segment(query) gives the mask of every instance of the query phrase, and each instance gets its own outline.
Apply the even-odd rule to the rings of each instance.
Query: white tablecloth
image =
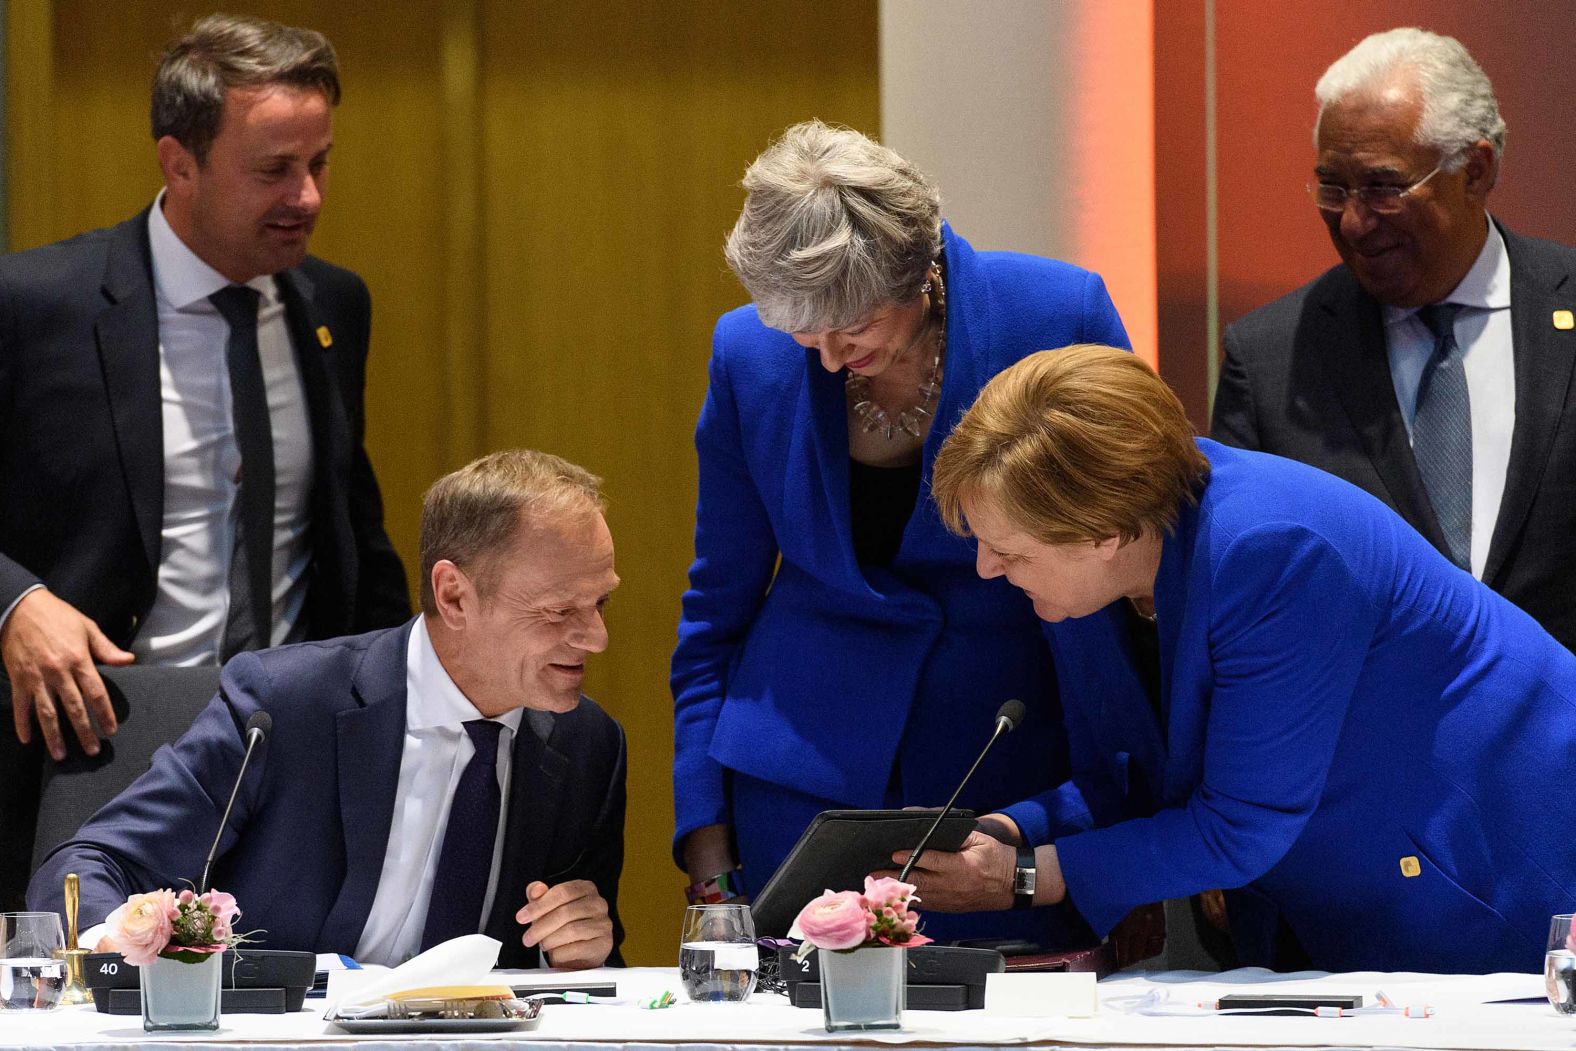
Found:
[[[356,1050],[429,1048],[453,1051],[513,1041],[540,1051],[573,1051],[617,1045],[666,1051],[717,1051],[748,1044],[751,1051],[816,1044],[824,1047],[893,1044],[972,1046],[1015,1045],[1106,1047],[1376,1047],[1522,1051],[1576,1050],[1576,1016],[1558,1016],[1542,998],[1541,975],[1448,976],[1409,974],[1278,975],[1254,969],[1224,973],[1180,972],[1118,975],[1099,984],[1103,1010],[1092,1018],[996,1017],[985,1011],[904,1013],[904,1030],[855,1038],[823,1031],[820,1011],[793,1008],[780,995],[758,994],[744,1005],[681,1004],[661,1011],[602,1005],[548,1005],[536,1031],[435,1041],[424,1036],[362,1038]],[[323,1000],[308,1000],[308,1010],[290,1015],[225,1015],[219,1032],[183,1036],[143,1033],[138,1016],[99,1015],[91,1008],[65,1008],[50,1012],[0,1012],[0,1047],[122,1048],[128,1045],[185,1049],[234,1046],[307,1047],[357,1040],[322,1020]],[[1368,1003],[1380,989],[1399,1004],[1432,1004],[1433,1018],[1147,1017],[1121,1013],[1113,1003],[1161,987],[1173,1003],[1196,1003],[1245,987],[1288,993],[1323,990],[1363,994]],[[650,996],[668,988],[682,996],[674,969],[634,968],[595,973],[618,984],[620,996]],[[1535,1003],[1490,1003],[1511,998],[1537,998]]]

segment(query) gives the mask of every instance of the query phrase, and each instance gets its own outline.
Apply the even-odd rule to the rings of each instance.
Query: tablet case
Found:
[[[818,813],[763,889],[752,900],[751,911],[758,937],[785,937],[802,907],[825,891],[863,890],[864,878],[873,871],[902,867],[891,860],[894,853],[912,851],[935,819],[937,811],[902,810],[834,810]],[[957,810],[948,815],[939,826],[927,850],[956,851],[977,824],[973,811]]]

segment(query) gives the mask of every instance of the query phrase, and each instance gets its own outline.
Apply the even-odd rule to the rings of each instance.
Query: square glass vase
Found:
[[[906,998],[906,949],[881,946],[861,948],[850,951],[818,951],[825,1030],[829,1032],[900,1030]]]
[[[139,967],[144,1031],[211,1031],[219,1028],[222,954],[214,952],[195,964],[158,956],[150,965]]]

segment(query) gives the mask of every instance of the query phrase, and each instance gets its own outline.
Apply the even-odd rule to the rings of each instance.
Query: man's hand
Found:
[[[0,653],[12,685],[14,722],[18,739],[25,744],[31,740],[31,727],[35,715],[51,756],[58,761],[66,757],[62,722],[67,720],[88,755],[99,753],[99,741],[93,722],[108,737],[118,728],[108,693],[93,661],[120,666],[132,663],[135,655],[115,647],[92,620],[45,589],[38,589],[21,598],[0,630]]]
[[[1013,904],[1012,888],[1016,858],[1016,848],[981,832],[971,832],[958,852],[927,850],[912,870],[909,877],[925,910],[948,912],[990,911],[1010,908]],[[892,855],[898,868],[871,874],[877,877],[896,877],[911,852],[903,851]]]
[[[539,946],[548,964],[557,968],[582,969],[602,966],[613,949],[613,926],[607,903],[590,880],[574,880],[550,887],[539,880],[526,887],[527,903],[516,915],[517,921],[529,927],[521,938],[526,947]]]

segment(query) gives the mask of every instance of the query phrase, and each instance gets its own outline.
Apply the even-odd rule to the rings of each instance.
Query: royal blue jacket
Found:
[[[1008,810],[1033,843],[1055,840],[1071,900],[1102,935],[1136,904],[1217,888],[1240,888],[1280,913],[1319,968],[1332,970],[1525,971],[1540,967],[1549,917],[1576,907],[1576,829],[1562,805],[1576,781],[1576,658],[1515,606],[1452,564],[1380,500],[1305,464],[1198,440],[1213,469],[1197,507],[1186,507],[1164,544],[1155,595],[1161,654],[1163,734],[1134,671],[1120,606],[1052,628],[1074,774],[1069,784]],[[1274,930],[1233,927],[1251,962],[1261,962]]]
[[[749,305],[727,313],[716,324],[707,396],[698,423],[699,483],[695,550],[671,669],[675,709],[675,844],[696,827],[731,821],[724,768],[852,807],[881,807],[897,759],[903,799],[943,804],[990,733],[996,708],[1007,698],[1021,697],[1031,710],[1023,728],[1000,743],[961,804],[981,808],[997,807],[1061,780],[1064,745],[1047,642],[1028,602],[1005,582],[977,579],[972,544],[946,533],[929,493],[928,478],[938,446],[989,378],[1031,352],[1081,342],[1128,346],[1119,318],[1098,276],[1063,263],[1013,253],[977,252],[944,226],[945,277],[948,295],[946,362],[935,423],[924,446],[920,498],[890,568],[860,567],[853,553],[849,506],[849,458],[844,381],[783,332],[764,326]],[[749,874],[759,888],[770,873]]]

